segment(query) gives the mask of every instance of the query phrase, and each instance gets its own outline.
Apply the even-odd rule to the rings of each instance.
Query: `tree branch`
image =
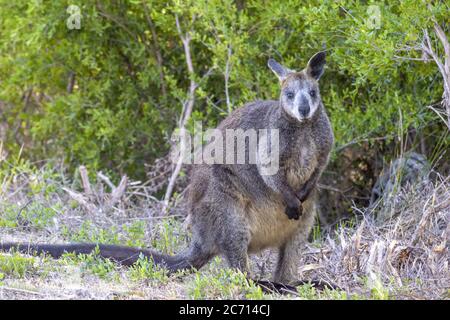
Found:
[[[228,113],[231,113],[232,110],[231,105],[229,94],[229,78],[231,70],[231,62],[230,62],[232,54],[232,49],[231,45],[228,45],[227,55],[227,59],[225,68],[225,72],[224,76],[225,80],[225,89],[226,101]]]
[[[186,99],[183,104],[183,108],[181,117],[179,123],[179,128],[182,135],[185,133],[185,127],[187,123],[190,118],[193,108],[195,100],[195,92],[198,86],[194,78],[194,69],[191,56],[190,47],[191,35],[189,32],[183,33],[179,20],[178,15],[175,15],[176,26],[178,33],[183,45],[185,56],[186,63],[188,71],[188,75],[190,79],[190,84]],[[183,153],[180,153],[179,157],[171,176],[169,182],[164,198],[164,206],[163,210],[166,211],[169,204],[169,201],[172,195],[176,180],[181,170],[183,157]]]

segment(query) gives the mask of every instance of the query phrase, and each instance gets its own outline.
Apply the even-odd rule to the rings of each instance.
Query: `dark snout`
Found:
[[[305,118],[309,115],[310,109],[309,101],[305,98],[307,97],[302,96],[300,100],[299,108],[299,112],[301,116]]]

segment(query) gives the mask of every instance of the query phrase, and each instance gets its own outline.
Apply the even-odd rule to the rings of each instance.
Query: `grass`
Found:
[[[0,274],[2,274],[1,278],[5,278],[5,276],[8,276],[20,278],[24,278],[28,274],[32,273],[36,271],[36,259],[33,257],[25,257],[18,253],[14,253],[10,255],[0,254]]]
[[[165,252],[169,254],[175,254],[179,248],[183,246],[187,242],[187,238],[182,235],[187,233],[182,229],[182,224],[178,221],[174,219],[164,219],[158,224],[157,231],[158,236],[154,237],[151,242],[151,246],[157,250]]]
[[[91,220],[85,220],[81,225],[74,228],[71,228],[67,226],[62,226],[62,235],[67,238],[69,242],[87,242],[92,243],[115,244],[120,244],[119,235],[118,231],[115,226],[108,228],[100,228],[94,224]]]
[[[246,275],[236,270],[225,268],[215,269],[214,272],[202,276],[200,273],[196,273],[193,281],[188,285],[188,297],[191,299],[209,299],[212,297],[219,297],[222,299],[263,299],[265,295],[263,293],[260,287],[255,285],[255,284],[247,279]]]
[[[284,296],[265,293],[242,273],[228,268],[219,256],[198,272],[168,275],[165,269],[154,265],[151,260],[141,257],[133,267],[126,268],[99,257],[97,251],[87,255],[67,254],[57,261],[44,256],[34,257],[13,252],[0,255],[0,297],[10,299],[27,297],[27,291],[34,298],[117,299],[227,299],[331,299],[336,300],[359,299],[449,299],[450,277],[448,267],[448,248],[445,241],[445,231],[448,226],[448,206],[444,206],[450,197],[450,182],[445,178],[418,189],[400,190],[396,196],[392,219],[381,224],[366,209],[354,208],[361,218],[344,221],[329,230],[316,225],[311,235],[312,242],[307,245],[300,261],[302,266],[308,266],[301,275],[302,279],[324,279],[338,285],[342,290],[318,290],[309,284],[298,286],[296,295]],[[189,231],[185,228],[182,205],[173,207],[170,216],[160,216],[160,203],[150,196],[144,184],[134,183],[114,206],[107,206],[111,195],[101,190],[111,190],[106,186],[101,187],[102,181],[92,181],[95,194],[89,197],[85,195],[80,183],[76,189],[70,179],[45,166],[39,169],[22,162],[0,171],[0,241],[75,242],[87,242],[149,247],[165,253],[174,254],[185,248],[189,240]],[[276,261],[276,252],[268,251],[251,258],[252,270],[259,278],[268,279]],[[68,188],[81,195],[83,199],[96,208],[93,212],[84,202],[74,198],[62,189]],[[19,294],[2,288],[26,288]]]
[[[143,281],[147,282],[150,281],[154,281],[162,283],[166,283],[170,280],[166,269],[160,267],[156,265],[150,260],[146,257],[141,256],[135,264],[129,268],[128,274],[129,278],[133,281]]]
[[[79,265],[81,273],[89,272],[103,279],[113,279],[117,275],[116,271],[118,266],[115,263],[108,259],[100,258],[99,253],[98,246],[95,251],[90,254],[80,254],[78,255],[71,253],[64,254],[61,260],[61,263],[67,265]]]

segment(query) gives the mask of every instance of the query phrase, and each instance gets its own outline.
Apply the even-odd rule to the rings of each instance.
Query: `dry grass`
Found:
[[[309,277],[327,280],[337,284],[347,292],[360,292],[364,295],[368,289],[381,298],[388,297],[403,299],[441,299],[450,297],[449,249],[450,223],[450,177],[433,182],[428,182],[424,185],[408,187],[399,191],[395,198],[395,205],[387,206],[394,211],[389,221],[379,222],[374,218],[379,211],[387,209],[381,206],[372,211],[353,208],[360,213],[360,220],[352,226],[342,225],[332,233],[308,246],[302,260],[303,268],[312,269],[304,273]]]
[[[299,288],[299,294],[291,296],[264,295],[254,287],[243,282],[240,275],[223,271],[224,264],[218,259],[197,273],[167,277],[145,268],[132,275],[128,269],[90,258],[84,260],[67,258],[58,261],[44,257],[36,257],[21,276],[2,270],[0,262],[0,299],[143,299],[218,298],[270,298],[345,299],[351,298],[394,299],[448,299],[450,287],[449,261],[450,207],[450,180],[448,176],[420,186],[400,190],[393,205],[388,206],[394,217],[388,221],[378,223],[373,215],[387,207],[378,207],[371,211],[354,208],[359,218],[327,231],[314,232],[314,240],[305,247],[300,273],[303,279],[328,281],[337,285],[343,290],[322,292],[306,287]],[[67,180],[62,173],[46,168],[37,169],[26,164],[16,165],[0,171],[0,241],[29,241],[48,242],[93,241],[155,247],[159,250],[172,253],[185,246],[189,239],[184,223],[184,211],[182,197],[176,197],[169,216],[161,214],[161,202],[156,199],[150,182],[145,183],[125,181],[127,188],[116,187],[105,175],[91,176],[90,186],[86,187],[86,179],[79,175]],[[252,258],[252,266],[258,276],[268,277],[275,261],[274,252],[268,251]],[[3,254],[8,257],[15,263],[14,254]]]

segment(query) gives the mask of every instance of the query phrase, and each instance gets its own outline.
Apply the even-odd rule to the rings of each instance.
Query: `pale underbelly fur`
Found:
[[[248,250],[251,252],[256,252],[269,247],[280,247],[290,238],[299,232],[304,232],[309,230],[314,220],[315,211],[312,204],[307,204],[305,201],[303,213],[299,220],[293,220],[288,218],[284,211],[285,207],[274,203],[268,204],[263,208],[251,207],[247,212],[247,217],[250,229],[251,237]]]
[[[314,222],[315,210],[313,200],[308,200],[303,203],[303,213],[299,220],[295,220],[289,219],[285,213],[285,206],[282,201],[280,195],[276,195],[249,205],[246,211],[246,216],[249,226],[251,237],[249,247],[249,251],[258,251],[268,247],[278,247],[282,245],[291,237],[295,234],[301,232],[306,238]],[[297,192],[301,186],[310,178],[318,164],[316,154],[316,146],[312,143],[308,143],[304,140],[304,145],[299,151],[298,158],[289,160],[285,163],[287,183]]]

